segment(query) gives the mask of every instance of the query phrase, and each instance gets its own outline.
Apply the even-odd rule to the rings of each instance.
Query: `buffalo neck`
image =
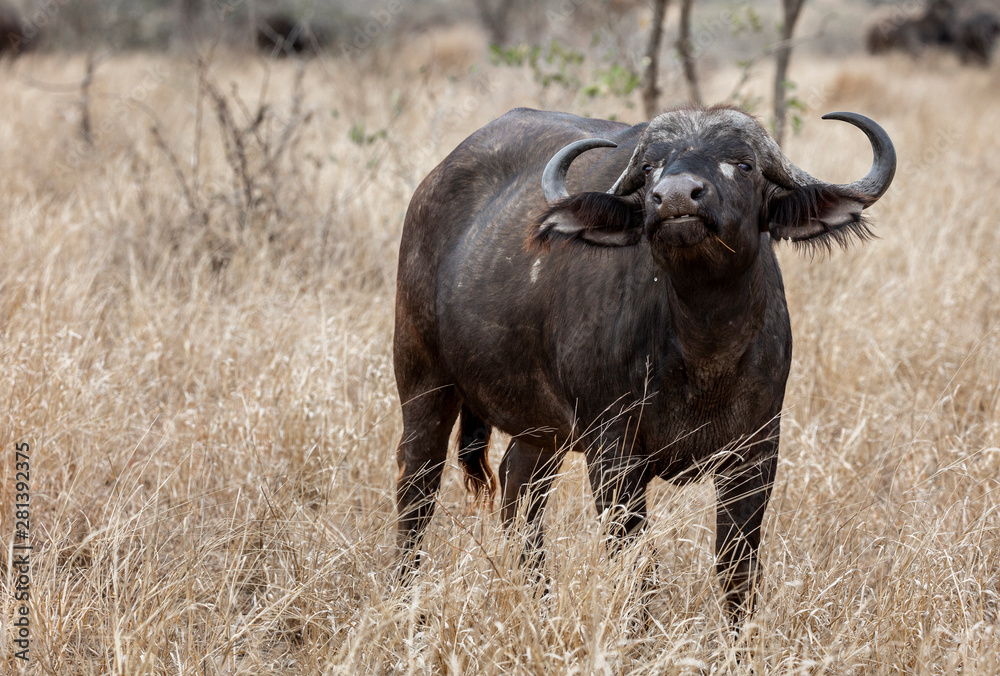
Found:
[[[767,295],[764,290],[767,271],[759,257],[743,271],[714,280],[692,282],[690,276],[669,274],[666,295],[670,320],[673,324],[674,345],[679,349],[689,384],[696,391],[712,391],[736,369],[740,362],[755,343],[763,325],[767,306]]]

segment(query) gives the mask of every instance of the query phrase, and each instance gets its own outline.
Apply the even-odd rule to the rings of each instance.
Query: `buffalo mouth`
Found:
[[[703,219],[697,215],[679,214],[680,215],[666,217],[647,224],[647,235],[651,241],[665,246],[681,248],[695,246],[707,238],[711,233],[710,229]]]

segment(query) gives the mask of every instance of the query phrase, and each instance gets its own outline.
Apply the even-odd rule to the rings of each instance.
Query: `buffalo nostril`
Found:
[[[662,218],[674,218],[686,215],[696,214],[702,208],[699,200],[706,199],[711,195],[712,189],[711,185],[702,180],[696,178],[690,174],[669,174],[661,178],[652,189],[649,195],[650,208],[654,209]]]

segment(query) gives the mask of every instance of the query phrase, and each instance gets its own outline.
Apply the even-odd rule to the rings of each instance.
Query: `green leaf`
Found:
[[[350,140],[357,145],[364,145],[365,137],[365,125],[363,121],[358,121],[350,128],[348,135]]]
[[[365,145],[369,145],[373,143],[377,140],[387,138],[388,133],[386,129],[381,129],[372,134],[367,134],[364,121],[357,121],[350,129],[348,135],[350,140],[357,145],[361,146]]]

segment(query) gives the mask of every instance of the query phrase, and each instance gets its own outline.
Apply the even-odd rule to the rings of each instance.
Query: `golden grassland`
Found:
[[[470,39],[447,35],[435,44],[312,61],[305,68],[219,51],[206,73],[179,56],[119,55],[100,63],[90,92],[91,146],[80,140],[80,91],[51,85],[80,80],[83,57],[39,54],[0,64],[0,249],[5,257],[0,278],[0,393],[1,662],[15,669],[13,635],[14,443],[31,444],[31,674],[510,673],[996,674],[1000,669],[1000,493],[1000,203],[1000,90],[993,70],[961,70],[947,59],[826,61],[800,56],[792,68],[808,110],[803,129],[786,143],[791,159],[822,178],[847,182],[865,173],[871,156],[862,133],[818,116],[833,109],[863,112],[883,123],[897,144],[900,171],[888,195],[871,210],[881,239],[827,256],[780,248],[795,338],[777,484],[766,523],[759,613],[740,640],[727,635],[713,574],[714,498],[710,484],[678,488],[656,481],[650,496],[651,526],[642,546],[617,559],[605,554],[580,458],[568,460],[547,514],[550,593],[540,597],[513,566],[519,544],[501,536],[497,515],[470,507],[452,461],[426,543],[430,558],[410,596],[393,591],[395,446],[402,427],[390,360],[395,262],[404,209],[419,180],[467,134],[518,104],[638,120],[638,111],[610,98],[589,103],[533,82],[528,71],[490,67]],[[632,570],[656,551],[656,583],[645,598]],[[710,98],[726,97],[739,73],[722,70],[704,82]],[[636,623],[645,602],[653,622]],[[505,439],[491,447],[495,467]]]

